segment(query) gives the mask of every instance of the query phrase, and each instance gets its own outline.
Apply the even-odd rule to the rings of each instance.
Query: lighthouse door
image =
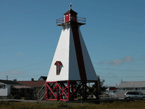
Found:
[[[65,17],[65,22],[69,22],[69,18],[71,17],[69,17],[70,15],[71,14],[66,14]]]

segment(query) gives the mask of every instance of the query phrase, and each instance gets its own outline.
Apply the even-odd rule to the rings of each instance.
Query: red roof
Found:
[[[77,12],[76,12],[71,9],[69,10],[65,13],[63,14],[65,15],[70,13],[74,13],[77,14]]]
[[[38,87],[42,87],[45,83],[47,81],[16,81],[19,83],[26,86]]]
[[[117,88],[115,87],[110,87],[109,90],[117,90]]]
[[[63,64],[59,61],[58,61],[54,64],[57,65],[61,65]]]

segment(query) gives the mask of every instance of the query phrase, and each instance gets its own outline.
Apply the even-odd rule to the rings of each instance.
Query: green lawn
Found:
[[[67,103],[63,102],[55,103],[38,103],[40,104],[35,103],[31,103],[17,102],[0,102],[0,109],[145,109],[145,101],[132,101],[128,102],[121,102],[105,103],[98,104],[86,103],[82,103],[84,104],[78,103]]]

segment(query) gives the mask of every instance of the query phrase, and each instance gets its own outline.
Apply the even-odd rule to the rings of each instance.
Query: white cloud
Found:
[[[113,65],[120,65],[126,62],[132,62],[134,60],[133,57],[129,56],[127,56],[121,59],[116,59],[109,62],[108,64]]]
[[[0,75],[4,75],[4,73],[0,73]]]
[[[133,57],[129,56],[123,58],[123,62],[130,62],[134,60]]]
[[[9,72],[12,74],[18,74],[19,72],[18,73],[15,69],[14,71]]]
[[[12,79],[15,78],[11,76],[7,78]]]
[[[105,63],[102,61],[97,63],[99,65],[103,65]]]
[[[23,52],[19,52],[19,53],[16,54],[18,55],[23,55]]]
[[[145,53],[143,56],[142,54],[142,59],[145,59]]]
[[[101,61],[97,63],[98,65],[102,65],[106,64],[107,60],[102,60],[104,61]]]
[[[123,63],[123,61],[121,60],[113,60],[108,63],[111,65],[119,65]]]

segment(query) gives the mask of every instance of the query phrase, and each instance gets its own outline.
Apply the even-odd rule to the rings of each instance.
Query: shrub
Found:
[[[21,99],[21,96],[19,95],[15,95],[11,98],[16,99]]]
[[[0,104],[0,109],[137,109],[137,108],[141,109],[145,109],[145,101],[141,100],[143,101],[132,101],[128,102],[122,101],[123,102],[119,101],[118,103],[118,101],[111,103],[94,104],[92,103],[67,103],[63,102],[51,103],[52,104],[48,103],[38,103],[40,104],[35,103],[31,103],[17,102],[9,102],[1,101]]]
[[[69,109],[73,107],[64,102],[59,102],[61,103],[58,103],[57,107],[60,108],[64,109],[68,109],[69,107]]]

